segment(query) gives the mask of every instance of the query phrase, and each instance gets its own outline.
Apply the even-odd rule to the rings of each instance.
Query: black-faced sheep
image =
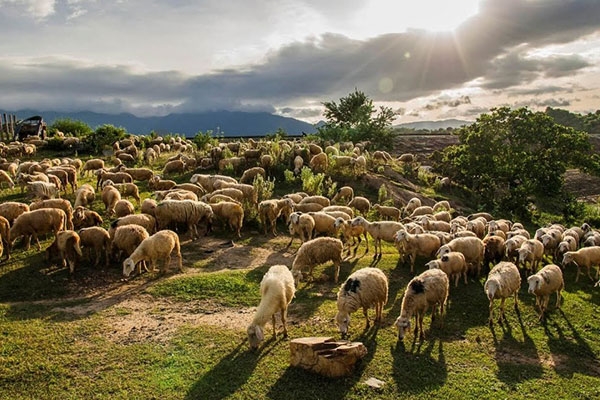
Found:
[[[387,302],[388,296],[388,280],[384,272],[377,268],[363,268],[352,273],[340,288],[337,295],[337,305],[338,311],[335,319],[343,338],[347,335],[350,321],[350,314],[362,307],[366,322],[366,329],[370,328],[370,321],[368,315],[368,308],[375,307],[375,323],[381,323],[383,308]]]
[[[440,317],[443,318],[444,308],[447,300],[449,289],[449,280],[446,274],[439,269],[429,269],[414,278],[408,283],[402,302],[400,316],[395,320],[395,325],[398,329],[398,339],[402,341],[407,331],[411,326],[410,318],[415,317],[415,328],[414,332],[415,338],[418,334],[420,341],[424,339],[423,319],[427,310],[432,306],[432,325],[434,320],[438,305],[440,306]]]
[[[490,272],[484,286],[484,290],[489,300],[489,324],[493,326],[493,305],[494,299],[501,299],[500,308],[500,314],[499,321],[506,318],[504,311],[504,305],[506,298],[514,296],[514,307],[518,311],[518,293],[521,283],[521,279],[519,271],[517,267],[514,263],[503,261],[494,266]]]
[[[263,277],[260,286],[261,300],[254,316],[253,320],[247,329],[248,338],[251,349],[256,349],[264,339],[264,326],[271,318],[273,327],[273,336],[276,337],[276,320],[275,315],[280,312],[283,328],[283,334],[284,338],[288,336],[286,324],[288,306],[293,298],[295,293],[294,277],[286,265],[276,265],[269,268]]]
[[[160,272],[165,272],[169,265],[171,258],[171,253],[175,252],[175,255],[178,259],[178,270],[183,273],[182,258],[180,248],[180,243],[178,235],[174,232],[169,230],[162,230],[145,239],[140,243],[129,257],[123,261],[123,276],[128,277],[131,273],[137,264],[138,266],[138,274],[141,273],[141,261],[149,261],[154,271],[159,259],[164,261],[164,270]]]
[[[302,244],[297,253],[292,265],[292,273],[297,287],[303,276],[302,271],[307,269],[311,279],[314,266],[331,261],[334,263],[334,282],[338,283],[340,265],[342,260],[343,246],[341,240],[335,238],[325,237],[320,237],[308,241]]]
[[[540,310],[540,320],[544,319],[544,314],[547,309],[551,293],[556,293],[556,309],[560,308],[561,292],[564,287],[564,281],[561,268],[554,264],[550,264],[543,267],[539,272],[527,278],[528,286],[528,292],[536,296],[536,304]]]

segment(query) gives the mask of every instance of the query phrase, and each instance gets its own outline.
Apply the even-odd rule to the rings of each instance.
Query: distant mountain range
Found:
[[[473,121],[460,120],[456,119],[445,119],[447,120],[427,121],[421,121],[406,123],[399,124],[394,126],[394,128],[408,128],[418,130],[422,129],[433,130],[444,129],[450,127],[457,128],[463,125],[469,125],[473,123]]]
[[[200,131],[205,132],[211,130],[215,135],[232,136],[261,136],[271,133],[275,133],[279,128],[291,135],[299,135],[303,133],[315,133],[316,129],[314,125],[292,118],[275,115],[264,112],[245,112],[223,111],[199,113],[171,114],[160,117],[138,117],[132,114],[125,113],[119,114],[105,114],[86,111],[80,112],[63,112],[30,110],[8,111],[0,110],[0,113],[15,114],[19,120],[35,115],[41,115],[50,126],[56,119],[67,118],[84,122],[94,129],[100,125],[107,124],[125,128],[128,132],[136,134],[148,134],[153,131],[159,134],[182,134],[188,137],[193,137]]]

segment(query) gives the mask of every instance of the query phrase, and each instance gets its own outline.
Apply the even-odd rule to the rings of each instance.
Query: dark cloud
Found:
[[[436,99],[429,103],[424,106],[423,109],[429,111],[436,110],[445,107],[455,108],[465,104],[471,104],[471,100],[469,96],[462,96],[455,98],[440,98]]]

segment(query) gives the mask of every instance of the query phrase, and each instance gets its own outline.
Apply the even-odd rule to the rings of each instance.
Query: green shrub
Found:
[[[302,185],[303,191],[311,195],[323,195],[323,187],[325,176],[323,173],[314,174],[312,170],[308,167],[303,167],[301,171],[301,175]]]

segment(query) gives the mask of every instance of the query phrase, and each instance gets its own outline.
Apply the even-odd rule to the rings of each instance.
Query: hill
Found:
[[[427,121],[419,121],[394,125],[394,128],[408,128],[417,130],[421,130],[425,129],[430,130],[435,130],[449,128],[447,127],[457,128],[463,125],[467,125],[472,123],[473,121],[460,120],[456,119],[445,119],[447,120]]]
[[[82,121],[94,128],[103,124],[110,124],[123,127],[129,132],[137,134],[147,134],[153,131],[160,134],[175,133],[182,134],[188,137],[192,137],[200,131],[205,132],[210,130],[219,135],[230,136],[262,136],[282,129],[290,135],[299,135],[303,133],[313,133],[317,131],[313,125],[296,119],[271,114],[264,112],[248,112],[220,111],[200,113],[171,114],[160,117],[139,117],[129,113],[113,114],[96,113],[88,111],[74,112],[66,112],[31,110],[8,111],[0,110],[0,113],[15,114],[20,119],[35,115],[41,115],[50,125],[57,119],[67,118]]]

